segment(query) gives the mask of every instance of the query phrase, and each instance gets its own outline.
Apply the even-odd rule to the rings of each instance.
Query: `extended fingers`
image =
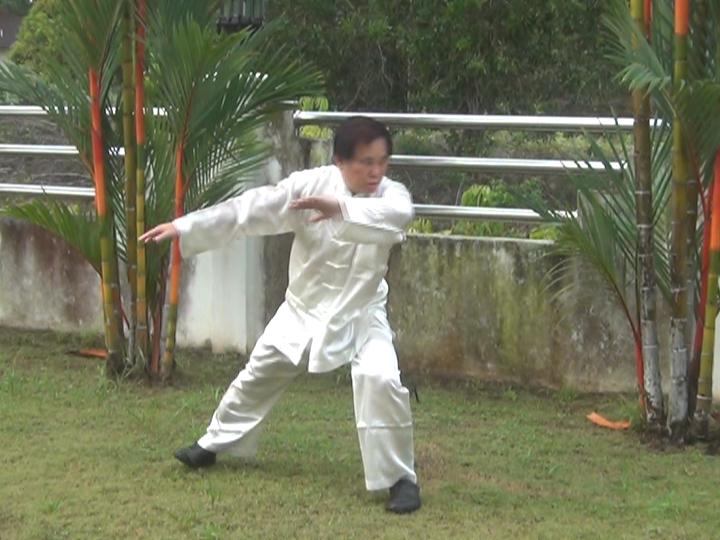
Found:
[[[152,230],[147,231],[138,238],[139,241],[147,242],[148,241],[155,236],[155,232],[157,228],[150,229]]]
[[[139,237],[139,241],[147,243],[151,241],[159,242],[166,239],[174,236],[172,228],[164,225],[158,225],[145,233]]]

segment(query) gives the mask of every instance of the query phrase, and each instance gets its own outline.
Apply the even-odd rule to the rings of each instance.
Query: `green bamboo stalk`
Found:
[[[93,176],[96,193],[96,208],[101,227],[100,245],[101,251],[101,277],[105,324],[105,337],[107,352],[106,371],[109,376],[115,376],[122,372],[123,367],[122,344],[122,326],[117,269],[117,261],[112,223],[112,209],[107,203],[107,191],[105,171],[105,155],[101,116],[100,94],[101,82],[100,76],[95,69],[90,68],[88,73],[92,131],[91,136],[93,159]]]
[[[684,440],[688,425],[688,363],[687,330],[688,295],[687,286],[687,248],[689,196],[688,191],[689,166],[684,131],[676,112],[673,119],[672,175],[673,184],[672,193],[672,215],[670,265],[670,272],[672,299],[671,308],[671,375],[668,418],[668,429],[672,439],[678,441]],[[689,23],[689,0],[677,0],[675,4],[674,77],[675,93],[680,89],[687,76],[687,38]]]
[[[138,0],[137,8],[139,16],[136,21],[135,60],[135,127],[136,149],[136,235],[140,237],[145,231],[145,177],[146,157],[145,146],[146,138],[144,109],[145,105],[144,90],[145,30],[146,0]],[[149,346],[148,331],[147,279],[146,249],[144,242],[137,242],[136,247],[137,277],[136,331],[135,344],[137,349],[150,365],[150,374],[157,374],[157,366],[153,372],[153,364],[149,360],[152,356]]]
[[[168,303],[166,311],[166,342],[162,365],[162,377],[165,381],[170,378],[173,372],[175,348],[181,272],[181,254],[179,244],[179,239],[173,239],[170,265],[170,287],[168,293]],[[185,148],[182,139],[176,151],[175,213],[175,218],[181,217],[184,213],[185,180],[184,175],[184,168]]]
[[[715,325],[718,312],[718,303],[720,299],[718,280],[720,276],[720,149],[715,157],[712,193],[712,206],[710,222],[706,226],[710,227],[710,265],[707,277],[707,294],[705,306],[704,328],[698,382],[695,413],[694,417],[696,434],[703,437],[708,436],[709,418],[712,401],[712,386],[715,338]]]
[[[650,426],[657,427],[664,424],[664,409],[662,392],[657,324],[655,272],[654,261],[651,157],[651,143],[649,121],[650,101],[645,89],[639,89],[632,92],[632,99],[634,114],[634,155],[636,179],[636,218],[638,230],[638,253],[640,272],[640,322],[642,343],[643,369],[642,379],[646,420]],[[650,14],[645,12],[645,0],[631,0],[630,8],[633,20],[645,35]]]
[[[137,300],[137,252],[136,191],[136,165],[135,134],[133,128],[133,109],[134,105],[133,74],[133,62],[132,43],[133,39],[132,22],[132,14],[133,6],[131,2],[126,2],[122,20],[122,92],[125,186],[125,200],[127,236],[127,272],[130,294],[130,308],[127,313],[128,321],[128,334],[129,342],[127,350],[127,359],[129,367],[135,365],[135,343]]]

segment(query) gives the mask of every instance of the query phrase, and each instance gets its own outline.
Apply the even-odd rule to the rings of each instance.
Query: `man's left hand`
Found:
[[[290,208],[298,210],[314,210],[318,213],[314,215],[309,220],[313,223],[332,218],[340,214],[341,210],[339,202],[335,197],[329,196],[314,196],[296,199],[290,203]]]

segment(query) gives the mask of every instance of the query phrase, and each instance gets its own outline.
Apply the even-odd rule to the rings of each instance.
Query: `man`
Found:
[[[263,235],[295,232],[290,258],[288,287],[285,300],[257,342],[246,365],[226,391],[204,435],[194,445],[177,451],[175,457],[191,468],[214,465],[218,453],[253,456],[261,424],[287,386],[301,371],[325,372],[351,362],[355,414],[367,490],[390,489],[387,510],[399,513],[414,512],[421,504],[414,466],[413,431],[408,390],[401,384],[391,331],[386,317],[387,284],[384,279],[391,247],[404,239],[404,228],[414,215],[411,198],[404,186],[385,177],[393,144],[389,133],[382,123],[360,116],[351,118],[337,128],[334,143],[334,165],[294,173],[278,184],[249,190],[241,196],[155,227],[139,238],[146,242],[179,237],[183,258],[220,246],[239,235]]]

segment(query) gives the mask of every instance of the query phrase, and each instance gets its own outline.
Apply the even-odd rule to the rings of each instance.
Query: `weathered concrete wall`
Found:
[[[632,341],[623,315],[592,271],[576,270],[574,286],[558,296],[547,290],[544,279],[554,262],[548,259],[548,242],[432,235],[411,235],[407,242],[393,251],[388,276],[390,287],[389,314],[403,371],[465,376],[594,391],[633,390],[635,380]],[[241,239],[222,249],[184,262],[178,341],[180,345],[209,345],[215,350],[248,351],[283,298],[287,279],[287,260],[292,237],[285,235],[262,239]],[[9,220],[0,220],[0,325],[100,332],[102,319],[98,279],[93,270],[61,242],[37,228]],[[292,171],[327,160],[328,148],[302,148],[293,134],[292,122],[287,114],[268,127],[264,135],[273,145],[276,156],[257,177],[257,183],[274,183]],[[716,365],[714,395],[720,399],[720,361]]]
[[[16,327],[102,332],[102,316],[99,279],[93,268],[63,242],[39,228],[9,219],[0,219],[0,325]]]
[[[102,332],[102,311],[98,278],[93,269],[61,241],[38,228],[12,220],[0,219],[0,325],[15,327]],[[247,238],[235,240],[224,249],[202,254],[183,263],[181,301],[177,337],[179,346],[210,346],[214,351],[235,350],[245,353],[251,349],[265,325],[265,289],[263,282],[264,239]],[[295,137],[291,114],[278,115],[261,135],[273,146],[273,157],[255,179],[255,185],[276,183],[289,173],[303,167],[304,153]],[[8,163],[10,169],[17,171],[18,164]],[[19,177],[6,181],[21,181]]]
[[[624,319],[605,294],[596,294],[588,304],[576,293],[565,294],[553,301],[553,292],[547,288],[545,279],[554,262],[548,258],[548,243],[543,241],[517,241],[500,239],[451,237],[434,235],[416,235],[394,252],[388,277],[390,286],[389,315],[397,334],[397,346],[406,369],[454,375],[469,374],[486,379],[504,380],[596,391],[632,389],[634,381],[632,349]],[[599,290],[589,277],[578,274],[580,287]]]

